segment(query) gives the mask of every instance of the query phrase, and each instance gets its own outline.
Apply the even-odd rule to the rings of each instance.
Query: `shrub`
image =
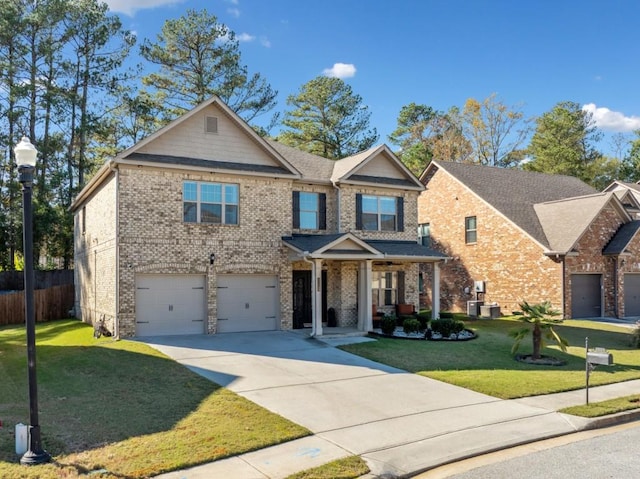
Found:
[[[383,334],[388,335],[392,335],[395,330],[396,326],[396,317],[393,315],[384,315],[381,321],[381,329]]]
[[[403,326],[403,330],[405,334],[408,334],[415,333],[419,332],[421,328],[421,324],[419,320],[414,318],[409,318],[404,320]]]
[[[431,328],[434,333],[438,333],[442,335],[442,337],[448,337],[453,333],[457,334],[461,332],[464,328],[464,322],[450,318],[441,318],[431,322]]]
[[[454,317],[452,312],[441,311],[439,315],[440,319],[453,319],[453,317]]]
[[[431,319],[431,312],[429,311],[421,311],[421,312],[416,315],[416,316],[419,321],[421,326],[420,325],[421,330],[426,330],[428,327],[429,322]]]

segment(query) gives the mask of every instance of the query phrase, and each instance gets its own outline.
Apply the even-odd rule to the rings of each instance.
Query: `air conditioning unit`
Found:
[[[485,282],[480,280],[481,281],[474,281],[474,292],[477,293],[485,293]]]

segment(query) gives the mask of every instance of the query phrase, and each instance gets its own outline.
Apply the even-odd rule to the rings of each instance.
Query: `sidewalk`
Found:
[[[318,466],[343,457],[358,455],[366,461],[372,472],[365,477],[408,477],[444,464],[527,443],[640,418],[639,411],[593,420],[560,414],[556,409],[585,403],[584,390],[512,400],[502,400],[363,360],[332,347],[287,336],[275,337],[272,349],[258,353],[246,334],[242,344],[226,343],[224,352],[219,349],[221,338],[214,339],[217,349],[207,351],[205,343],[192,344],[190,350],[183,345],[154,345],[180,362],[213,380],[227,380],[225,386],[311,430],[312,436],[200,466],[159,476],[164,479],[205,479],[217,477],[228,479],[280,479],[296,472]],[[590,402],[640,393],[640,380],[590,388]],[[266,369],[254,379],[258,364]]]

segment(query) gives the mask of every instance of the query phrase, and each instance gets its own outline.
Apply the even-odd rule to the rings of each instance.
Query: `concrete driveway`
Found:
[[[339,448],[338,456],[353,454],[364,457],[374,474],[406,475],[468,456],[513,445],[572,432],[578,429],[567,417],[542,407],[502,400],[396,369],[349,354],[319,340],[307,338],[294,331],[143,338],[145,342],[199,374],[290,420],[307,428],[333,448]],[[267,471],[265,477],[279,477]]]

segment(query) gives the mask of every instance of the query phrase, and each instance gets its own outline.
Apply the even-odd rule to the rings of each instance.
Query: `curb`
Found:
[[[596,418],[590,419],[588,424],[582,430],[587,430],[603,428],[640,420],[640,409],[636,409],[634,410],[626,411]]]

